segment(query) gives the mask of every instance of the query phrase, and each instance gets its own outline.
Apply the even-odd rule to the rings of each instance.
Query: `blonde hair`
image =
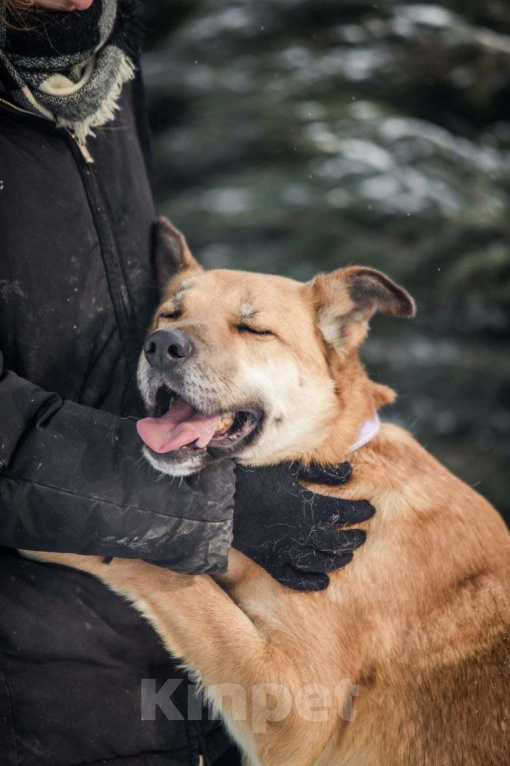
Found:
[[[25,15],[28,11],[36,5],[36,0],[0,0],[0,18],[10,29],[27,30]],[[9,16],[9,20],[7,22],[7,16]]]
[[[1,3],[5,10],[9,11],[11,14],[16,15],[31,8],[35,4],[35,0],[1,0]]]

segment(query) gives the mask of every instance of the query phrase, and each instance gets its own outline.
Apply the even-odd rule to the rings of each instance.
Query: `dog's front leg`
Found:
[[[256,662],[260,672],[260,663],[267,655],[268,647],[251,620],[209,576],[187,576],[138,560],[115,558],[107,565],[102,557],[54,553],[22,551],[25,556],[42,561],[69,566],[96,576],[116,592],[126,598],[151,622],[171,653],[185,660],[187,664],[200,672],[204,683],[241,683],[246,680],[246,666]]]
[[[72,567],[96,576],[116,592],[129,600],[152,624],[172,654],[183,659],[187,667],[197,673],[209,699],[220,708],[228,726],[252,764],[273,763],[263,753],[266,746],[264,724],[265,707],[257,709],[259,697],[253,692],[268,684],[268,690],[279,684],[288,684],[295,672],[290,662],[281,651],[260,634],[255,625],[218,584],[208,576],[186,576],[140,561],[115,558],[108,565],[99,557],[64,554],[24,552],[27,556],[43,561]],[[262,707],[266,705],[266,695],[261,695]]]

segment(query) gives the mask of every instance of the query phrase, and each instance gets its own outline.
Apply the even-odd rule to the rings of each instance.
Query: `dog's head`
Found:
[[[358,359],[358,349],[367,332],[369,318],[377,311],[408,318],[414,314],[414,302],[407,292],[380,272],[367,268],[353,266],[320,276],[305,284],[283,277],[224,270],[204,271],[191,255],[184,237],[163,218],[157,224],[156,260],[163,298],[154,318],[141,355],[138,372],[139,387],[150,417],[137,422],[146,457],[161,472],[182,476],[196,472],[212,461],[232,456],[242,463],[256,465],[315,456],[334,431],[351,440],[364,417],[391,398],[390,391],[369,381]]]

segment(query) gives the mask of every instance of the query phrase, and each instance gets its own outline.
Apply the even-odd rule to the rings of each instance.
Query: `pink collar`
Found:
[[[381,422],[378,414],[376,411],[373,416],[362,424],[361,428],[355,441],[350,448],[349,452],[353,452],[359,449],[368,443],[374,438],[376,437],[379,432],[381,426]]]

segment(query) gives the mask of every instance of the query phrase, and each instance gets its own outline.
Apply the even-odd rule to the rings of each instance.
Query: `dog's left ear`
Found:
[[[178,229],[174,227],[166,217],[161,216],[156,220],[153,230],[153,242],[154,264],[161,293],[162,293],[172,278],[187,270],[202,271],[202,268],[195,259],[190,250],[185,237]]]
[[[317,324],[325,340],[334,347],[359,345],[367,334],[368,322],[376,311],[399,317],[413,317],[416,311],[415,302],[408,292],[380,271],[366,267],[350,266],[325,275],[319,275],[304,287],[312,299],[317,318]]]

